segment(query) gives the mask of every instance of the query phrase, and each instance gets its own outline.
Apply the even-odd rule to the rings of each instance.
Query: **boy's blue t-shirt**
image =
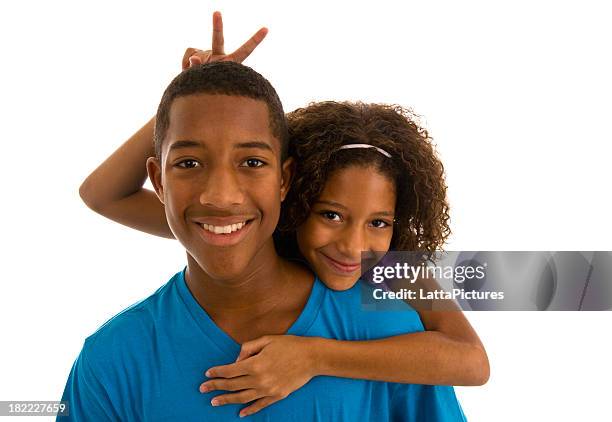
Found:
[[[126,421],[221,421],[244,420],[237,415],[246,404],[212,407],[210,400],[224,392],[199,393],[199,385],[206,380],[204,373],[208,368],[235,362],[241,346],[219,328],[197,302],[185,284],[184,270],[174,276],[151,296],[121,312],[107,322],[85,341],[83,348],[71,371],[62,399],[68,402],[70,415],[57,420]],[[452,387],[389,383],[323,376],[318,376],[284,399],[247,418],[254,421],[384,421],[465,421],[464,417]],[[286,334],[323,337],[345,340],[369,340],[424,330],[418,314],[407,306],[405,311],[366,311],[361,305],[361,292],[359,284],[344,292],[331,291],[316,278],[307,305]]]

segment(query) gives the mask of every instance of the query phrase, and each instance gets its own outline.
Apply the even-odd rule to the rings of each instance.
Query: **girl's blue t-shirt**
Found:
[[[235,404],[213,407],[210,399],[224,392],[199,393],[199,385],[206,380],[204,373],[209,367],[234,363],[241,346],[219,328],[197,302],[186,285],[183,269],[152,295],[114,316],[87,339],[70,373],[62,399],[68,402],[70,415],[57,420],[94,421],[221,421],[244,420],[237,415],[246,405]],[[318,376],[282,400],[247,418],[253,421],[429,421],[433,422],[466,421],[452,387],[380,382],[324,376]],[[402,310],[386,311],[369,311],[361,305],[362,286],[358,284],[349,290],[340,292],[329,290],[320,280],[316,279],[305,308],[286,334],[323,337],[344,340],[370,340],[424,330],[417,313],[407,305]]]

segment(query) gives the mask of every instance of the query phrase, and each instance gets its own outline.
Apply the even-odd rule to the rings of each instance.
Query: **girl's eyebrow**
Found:
[[[334,201],[324,200],[318,200],[314,203],[317,204],[321,204],[328,205],[344,209],[346,210],[348,208],[343,205],[339,203]],[[395,216],[395,212],[391,211],[379,211],[371,214],[371,215],[384,216],[394,217]]]
[[[314,203],[317,204],[323,204],[333,206],[344,209],[346,209],[347,208],[343,205],[339,203],[333,201],[323,200],[318,200]]]
[[[385,216],[394,217],[395,213],[391,211],[379,211],[381,212],[376,212],[371,215],[376,215]]]

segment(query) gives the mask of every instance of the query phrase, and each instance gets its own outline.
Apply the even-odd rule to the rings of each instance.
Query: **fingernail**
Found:
[[[218,400],[216,399],[212,399],[211,401],[211,405],[214,406],[218,406],[219,404]]]
[[[203,393],[205,393],[209,391],[208,387],[206,386],[201,386],[200,388],[200,392]]]
[[[208,370],[205,372],[205,376],[207,377],[211,377],[211,372],[212,371]]]

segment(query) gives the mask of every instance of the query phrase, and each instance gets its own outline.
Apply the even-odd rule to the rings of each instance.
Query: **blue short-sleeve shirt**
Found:
[[[94,421],[220,421],[245,420],[237,416],[246,405],[228,405],[213,407],[210,400],[223,392],[199,393],[199,385],[206,380],[203,374],[207,368],[234,362],[241,346],[219,328],[197,302],[186,285],[183,269],[149,297],[114,316],[85,341],[83,348],[70,373],[62,399],[68,402],[70,415],[57,420]],[[318,376],[284,399],[246,418],[253,421],[430,421],[434,422],[461,421],[465,419],[452,387],[389,383],[323,376]],[[418,314],[409,307],[402,311],[366,311],[361,305],[360,285],[343,292],[332,291],[316,278],[309,298],[301,314],[287,332],[293,335],[323,337],[344,340],[368,340],[424,330]]]

